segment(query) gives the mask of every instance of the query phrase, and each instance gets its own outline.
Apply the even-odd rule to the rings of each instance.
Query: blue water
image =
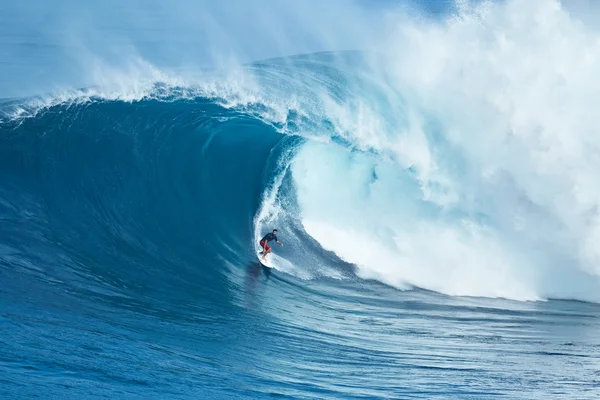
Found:
[[[455,256],[445,245],[449,230],[468,217],[499,233],[492,237],[513,243],[501,218],[512,203],[470,209],[472,197],[488,202],[490,186],[474,185],[453,209],[423,195],[418,163],[407,166],[386,140],[409,124],[418,87],[393,95],[374,72],[364,51],[346,51],[331,31],[301,27],[291,33],[297,48],[283,40],[273,49],[259,25],[238,26],[245,6],[233,17],[214,4],[210,13],[243,49],[250,37],[258,43],[233,73],[209,64],[208,37],[191,37],[192,20],[209,4],[182,2],[168,10],[156,3],[125,5],[80,5],[70,1],[0,4],[0,352],[0,398],[223,399],[369,399],[392,398],[455,399],[594,399],[600,397],[600,305],[596,300],[598,276],[567,258],[547,270],[532,257],[528,274],[494,270],[496,255],[477,259],[476,270],[460,269],[472,260],[467,249]],[[446,129],[442,114],[428,113],[427,138],[441,170],[472,183],[472,159]],[[440,224],[418,260],[410,259],[411,249],[390,242],[396,224],[418,228],[423,220]],[[257,237],[277,226],[284,247],[274,246],[275,268],[267,268],[257,261]],[[109,48],[131,42],[148,64],[125,65]],[[389,8],[388,1],[352,4],[354,14],[372,21]],[[87,63],[73,65],[83,48],[94,49],[103,66],[86,76]],[[426,18],[443,18],[453,7],[425,1],[419,8]],[[87,38],[86,46],[63,43],[69,28]],[[368,133],[368,113],[378,116],[377,132],[389,132],[375,140]],[[519,255],[534,244],[533,240],[500,248]],[[431,265],[430,253],[450,261]],[[283,6],[263,3],[272,7],[271,22]],[[478,246],[480,241],[458,241],[467,248]],[[351,4],[334,2],[327,13]],[[548,248],[542,252],[552,258],[560,250]],[[361,229],[374,243],[360,242]],[[365,117],[351,125],[352,114]],[[523,277],[523,287],[510,283]]]

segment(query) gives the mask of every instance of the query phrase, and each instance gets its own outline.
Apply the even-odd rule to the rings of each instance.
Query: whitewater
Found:
[[[95,11],[65,0],[29,9],[36,2],[1,6],[0,51],[5,60],[0,86],[0,325],[5,334],[0,340],[0,395],[4,398],[362,398],[439,398],[476,399],[598,398],[600,346],[600,223],[599,214],[600,122],[594,107],[600,100],[595,74],[600,70],[600,32],[594,22],[595,6],[588,2],[565,4],[557,0],[432,3],[309,2],[284,6],[271,0],[235,6],[200,3],[112,5],[123,15],[112,21],[110,5],[97,5]],[[276,227],[284,247],[275,246],[268,269],[257,258],[259,238]],[[64,22],[68,15],[76,15],[89,23]],[[195,65],[198,57],[212,65]]]

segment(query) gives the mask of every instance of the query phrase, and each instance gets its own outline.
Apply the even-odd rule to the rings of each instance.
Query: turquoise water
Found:
[[[517,8],[514,2],[499,3],[489,17],[455,26],[447,18],[457,11],[449,2],[412,3],[407,19],[420,22],[401,35],[387,24],[403,13],[385,1],[287,4],[276,2],[221,4],[181,2],[168,6],[157,3],[84,5],[66,1],[47,3],[0,4],[0,325],[0,397],[5,398],[187,398],[232,399],[260,398],[593,399],[599,396],[600,310],[593,248],[579,247],[593,232],[594,185],[583,178],[595,170],[593,126],[571,125],[572,109],[587,94],[563,69],[563,120],[557,121],[533,108],[527,113],[536,123],[507,126],[518,115],[489,100],[522,98],[521,69],[501,65],[503,87],[492,85],[498,72],[484,58],[459,54],[464,43],[471,45],[468,55],[493,54],[497,65],[507,49],[520,49],[545,63],[544,54],[528,51],[526,36],[511,37],[514,9],[541,38],[546,30],[529,25],[541,12],[560,27],[575,26],[558,3],[541,1],[537,9]],[[274,246],[271,269],[256,260],[257,239],[275,226],[285,247]],[[570,149],[556,158],[560,172],[536,159],[542,144],[548,149]],[[511,46],[476,45],[497,30],[505,33]],[[418,49],[443,54],[443,81],[436,81],[439,59],[428,60]],[[561,121],[578,129],[566,137],[552,129]],[[552,145],[534,142],[533,137],[563,138]],[[384,55],[376,45],[390,46]]]

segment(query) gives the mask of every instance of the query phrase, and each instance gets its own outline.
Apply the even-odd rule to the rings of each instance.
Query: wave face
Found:
[[[2,209],[7,251],[16,267],[34,275],[41,274],[79,290],[110,294],[110,287],[143,290],[142,276],[151,281],[157,279],[168,291],[188,282],[188,274],[199,274],[210,282],[203,291],[219,290],[218,271],[198,270],[195,265],[219,263],[223,245],[239,261],[237,254],[247,255],[248,240],[244,235],[250,228],[260,195],[262,170],[273,146],[280,139],[277,134],[258,121],[200,98],[192,101],[178,99],[171,102],[148,100],[129,103],[96,99],[77,105],[60,104],[40,111],[34,117],[9,121],[2,125]],[[43,271],[31,266],[40,262],[58,266],[54,269]],[[93,272],[95,283],[77,276]]]
[[[0,111],[0,323],[12,338],[0,338],[0,394],[9,399],[43,394],[51,398],[77,397],[324,398],[545,398],[549,392],[590,399],[597,388],[599,269],[597,248],[599,192],[595,174],[599,167],[594,75],[599,68],[591,32],[553,1],[519,4],[510,1],[467,10],[442,24],[406,20],[369,52],[318,53],[256,62],[224,74],[208,73],[190,80],[140,62],[134,75],[106,84],[32,98],[3,100]],[[285,247],[273,246],[272,270],[257,263],[258,239],[275,227]],[[535,33],[522,41],[523,28]]]

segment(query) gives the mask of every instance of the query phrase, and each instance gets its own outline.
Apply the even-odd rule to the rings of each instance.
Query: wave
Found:
[[[587,41],[598,36],[555,1],[540,1],[536,6],[510,2],[500,4],[486,3],[440,24],[407,22],[394,30],[393,43],[385,42],[386,55],[369,54],[349,75],[342,66],[343,84],[329,76],[317,90],[318,106],[309,105],[313,120],[321,122],[319,133],[311,129],[308,138],[318,137],[321,143],[309,140],[290,163],[295,203],[305,232],[346,261],[356,265],[359,276],[377,279],[399,288],[416,286],[452,295],[502,297],[523,300],[570,298],[597,301],[598,267],[594,241],[597,229],[598,192],[593,179],[598,148],[596,116],[589,106],[595,96],[582,82],[591,82],[597,66],[591,57],[583,64],[570,55],[577,47],[583,53],[591,51]],[[531,41],[522,41],[519,31],[532,30]],[[554,46],[561,34],[560,46]]]
[[[224,288],[223,256],[230,262],[245,262],[248,258],[248,233],[259,201],[263,163],[280,136],[261,122],[202,99],[165,102],[148,99],[132,103],[104,100],[83,104],[53,106],[33,117],[0,124],[0,174],[2,181],[0,192],[0,215],[2,219],[2,262],[24,282],[30,278],[35,282],[53,282],[71,292],[106,298],[116,296],[139,300],[153,291],[153,301],[165,296],[210,296]]]
[[[0,126],[3,219],[8,220],[6,254],[29,254],[16,243],[34,233],[38,246],[52,246],[78,271],[85,265],[113,285],[136,286],[140,267],[138,254],[125,277],[100,268],[135,251],[161,262],[154,279],[171,276],[170,288],[186,282],[185,275],[198,273],[195,263],[236,265],[253,258],[259,236],[276,226],[286,247],[276,249],[280,270],[302,278],[375,279],[402,290],[418,287],[450,295],[496,297],[524,300],[559,298],[599,301],[600,280],[596,245],[600,196],[594,180],[598,164],[597,116],[594,112],[596,57],[568,57],[596,50],[588,44],[597,36],[570,16],[557,1],[539,1],[536,6],[512,3],[480,5],[442,23],[406,21],[393,29],[393,42],[384,42],[370,53],[346,52],[309,54],[254,63],[225,75],[207,72],[191,80],[143,64],[112,86],[68,91],[59,96],[3,102]],[[522,39],[523,28],[534,33]]]

